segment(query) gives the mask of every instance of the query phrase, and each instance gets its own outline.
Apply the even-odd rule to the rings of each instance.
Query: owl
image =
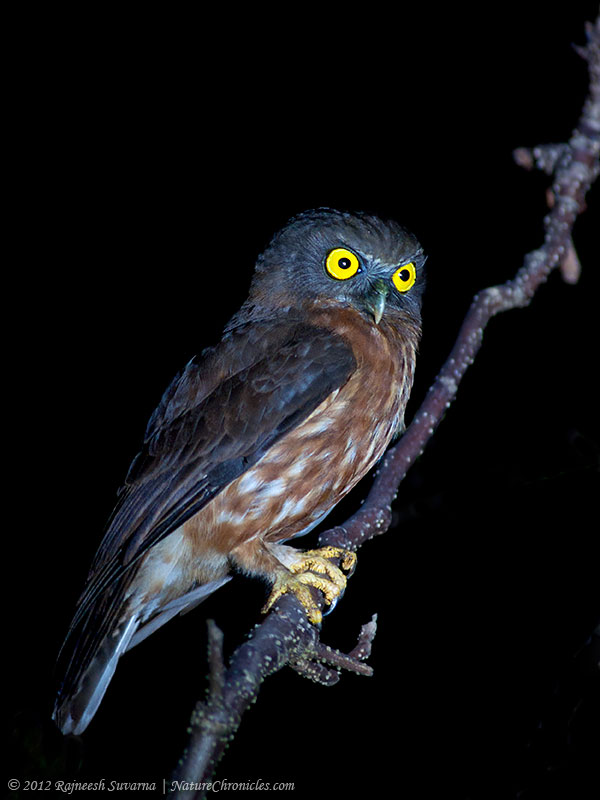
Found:
[[[319,208],[296,216],[277,234],[257,261],[247,299],[225,327],[220,342],[191,360],[168,387],[148,423],[141,450],[133,460],[88,577],[59,658],[62,680],[52,717],[65,734],[82,734],[97,710],[121,656],[180,612],[188,611],[227,582],[236,571],[265,579],[271,588],[264,611],[268,611],[285,592],[296,596],[314,625],[322,621],[312,590],[319,589],[331,607],[341,595],[356,554],[333,547],[302,551],[286,543],[312,530],[378,461],[393,438],[403,431],[405,408],[412,385],[420,329],[425,256],[416,238],[399,224],[363,214]]]

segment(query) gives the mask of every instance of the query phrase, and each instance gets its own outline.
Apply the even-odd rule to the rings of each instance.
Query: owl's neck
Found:
[[[389,346],[405,354],[409,351],[416,352],[421,335],[421,315],[407,310],[387,309],[378,326],[369,313],[360,311],[348,304],[320,299],[300,307],[286,306],[269,307],[246,301],[225,327],[225,334],[248,323],[267,322],[274,325],[279,320],[288,326],[292,321],[330,330],[334,334],[347,338],[355,350],[361,341],[364,345],[370,341],[377,343],[386,340]]]

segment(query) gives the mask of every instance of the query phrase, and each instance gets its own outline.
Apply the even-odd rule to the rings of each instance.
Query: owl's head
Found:
[[[251,287],[249,300],[253,305],[292,308],[309,303],[339,303],[351,306],[371,316],[377,324],[385,317],[402,312],[419,319],[424,279],[423,269],[426,258],[416,237],[395,222],[360,213],[349,213],[324,208],[305,212],[293,218],[272,240],[265,252],[259,257]]]

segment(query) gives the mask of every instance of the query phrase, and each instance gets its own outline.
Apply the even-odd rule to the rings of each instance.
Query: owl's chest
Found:
[[[336,318],[335,334],[344,336],[354,354],[355,368],[349,378],[329,395],[305,418],[273,444],[260,459],[226,487],[197,515],[185,524],[184,530],[199,555],[209,548],[221,553],[230,552],[232,548],[257,537],[269,541],[282,541],[310,530],[343,498],[382,456],[392,437],[402,425],[405,407],[412,382],[416,342],[407,337],[395,337],[392,330],[384,324],[378,326],[338,314]]]
[[[376,330],[362,337],[361,347],[357,349],[357,368],[349,380],[332,399],[328,408],[314,415],[323,423],[330,422],[331,437],[338,441],[339,457],[338,467],[345,481],[353,485],[379,460],[394,435],[403,425],[405,407],[412,384],[414,353],[409,352],[410,348],[397,347]],[[310,419],[307,426],[310,431]]]
[[[310,415],[270,448],[261,460],[228,487],[213,502],[214,521],[217,526],[240,522],[237,533],[244,538],[257,535],[273,540],[280,540],[308,531],[369,471],[382,455],[396,431],[402,426],[405,405],[412,380],[412,360],[408,352],[398,351],[377,335],[367,335],[356,351],[356,368],[345,384],[330,394]]]
[[[413,382],[416,340],[409,332],[386,323],[379,326],[365,323],[363,318],[349,317],[343,326],[338,323],[337,330],[351,345],[356,361],[356,369],[343,387],[311,414],[322,422],[330,419],[336,436],[345,441],[350,450],[350,441],[356,445],[356,460],[369,468],[375,454],[375,461],[379,458],[393,436],[403,424],[404,412]],[[311,417],[304,424],[304,432],[310,431]]]

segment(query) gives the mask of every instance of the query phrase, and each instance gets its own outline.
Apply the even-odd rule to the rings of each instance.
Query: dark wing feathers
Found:
[[[133,462],[92,568],[59,659],[65,668],[61,697],[68,696],[94,659],[106,636],[123,624],[121,604],[137,570],[135,566],[147,550],[186,521],[238,476],[256,462],[281,436],[305,419],[331,392],[345,383],[356,365],[350,345],[331,332],[285,317],[281,321],[253,322],[230,331],[217,347],[192,360],[166,391],[147,428],[143,448]]]
[[[229,333],[217,347],[192,360],[166,391],[148,426],[143,447],[131,466],[124,487],[93,565],[78,610],[78,620],[109,585],[114,583],[151,547],[196,513],[221,490],[258,460],[279,438],[305,418],[333,391],[345,383],[356,364],[350,346],[333,332],[285,318],[278,324],[272,321],[241,326]]]

